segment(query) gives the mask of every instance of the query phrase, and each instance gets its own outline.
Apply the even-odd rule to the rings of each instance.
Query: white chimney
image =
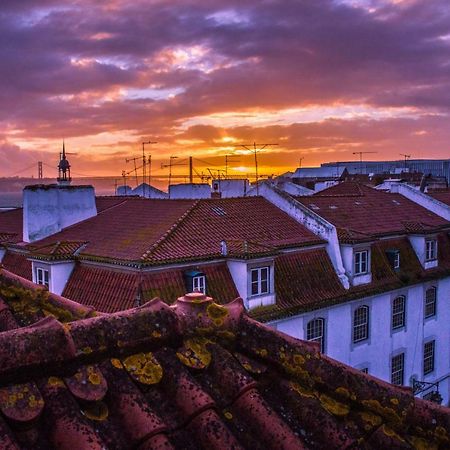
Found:
[[[35,185],[25,187],[23,191],[23,242],[33,242],[39,240],[56,233],[69,226],[94,216],[97,214],[95,199],[95,189],[91,186],[81,186],[59,185]]]

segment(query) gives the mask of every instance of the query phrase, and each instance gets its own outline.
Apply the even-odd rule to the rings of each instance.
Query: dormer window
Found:
[[[426,262],[431,261],[433,261],[437,259],[437,243],[436,239],[430,239],[426,240],[426,249],[425,260]]]
[[[185,272],[186,286],[188,292],[200,292],[206,295],[206,277],[204,273],[195,270],[191,271]]]
[[[400,254],[399,250],[394,249],[386,250],[386,254],[389,261],[390,265],[394,270],[398,270],[400,267]]]
[[[260,267],[251,269],[251,296],[260,295],[269,293],[270,286],[269,281],[269,267],[265,266],[266,267]]]
[[[354,275],[360,275],[368,273],[368,266],[369,254],[368,250],[364,250],[362,251],[356,251],[354,254]]]

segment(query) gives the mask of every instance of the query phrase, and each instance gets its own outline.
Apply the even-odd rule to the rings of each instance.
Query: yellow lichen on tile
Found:
[[[319,399],[324,409],[334,415],[339,416],[347,416],[350,411],[350,406],[336,400],[335,399],[324,394],[319,395]]]
[[[130,356],[123,360],[123,364],[125,368],[130,374],[134,378],[141,383],[150,385],[159,383],[161,381],[163,374],[163,369],[151,352],[140,353]]]
[[[191,368],[199,369],[203,369],[209,366],[211,362],[212,357],[210,353],[207,348],[207,344],[211,343],[212,341],[208,339],[200,337],[185,339],[184,345],[176,354],[179,360],[185,365]]]

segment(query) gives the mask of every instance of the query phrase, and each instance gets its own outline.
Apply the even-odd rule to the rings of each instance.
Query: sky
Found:
[[[230,164],[229,174],[253,173],[253,156],[239,144],[273,144],[257,153],[260,174],[278,174],[299,166],[316,166],[322,162],[360,159],[354,152],[375,152],[363,155],[366,160],[401,159],[403,153],[415,158],[450,158],[450,4],[448,0],[162,0],[72,0],[1,0],[0,15],[0,176],[37,174],[37,161],[44,161],[44,175],[54,176],[63,139],[69,152],[74,175],[118,175],[124,170],[132,172],[133,164],[125,159],[140,156],[143,141],[156,141],[145,148],[152,157],[152,173],[167,175],[169,156],[177,156],[174,172],[185,173],[184,158],[193,154],[196,171],[217,170],[225,164],[225,155],[237,155]]]

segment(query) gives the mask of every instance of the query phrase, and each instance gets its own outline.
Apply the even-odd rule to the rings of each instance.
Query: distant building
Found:
[[[334,167],[318,167],[298,168],[291,177],[291,181],[296,184],[303,186],[314,191],[318,191],[332,186],[340,182],[345,180],[348,175],[348,172],[344,164]]]
[[[347,168],[349,174],[372,174],[395,173],[396,171],[405,169],[411,172],[420,172],[426,175],[430,174],[437,177],[445,177],[448,182],[450,179],[450,159],[410,159],[405,162],[404,160],[388,161],[362,161],[331,162],[321,164],[321,167],[331,169],[337,169],[343,166]]]

